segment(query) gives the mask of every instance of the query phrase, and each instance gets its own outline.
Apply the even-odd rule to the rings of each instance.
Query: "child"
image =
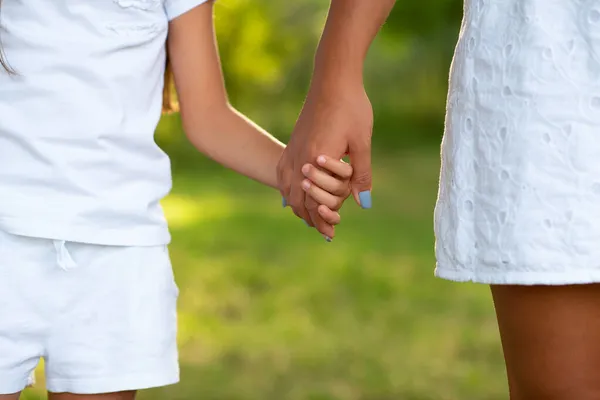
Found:
[[[214,37],[211,0],[115,0],[97,1],[61,0],[3,1],[1,13],[4,73],[0,73],[0,400],[16,400],[41,356],[46,360],[47,386],[54,400],[92,398],[133,399],[136,390],[178,382],[175,315],[177,294],[166,246],[171,238],[159,202],[171,188],[169,159],[156,145],[152,137],[161,113],[161,93],[167,51],[179,97],[184,128],[192,144],[215,161],[271,187],[276,187],[276,165],[285,147],[232,108],[227,100]],[[330,172],[311,174],[311,182],[325,192],[327,204],[339,204],[349,193],[348,179],[353,169],[342,161],[326,158],[321,168]],[[332,213],[331,225],[338,223],[338,214]]]

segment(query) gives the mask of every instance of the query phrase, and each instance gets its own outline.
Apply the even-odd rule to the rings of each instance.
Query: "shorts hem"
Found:
[[[94,394],[99,394],[139,390],[168,386],[179,382],[179,371],[173,372],[168,372],[116,375],[99,378],[77,379],[57,379],[47,378],[46,383],[47,390],[52,393]]]
[[[25,389],[34,385],[35,381],[35,377],[32,372],[27,378],[8,379],[9,384],[4,383],[0,383],[0,395],[6,395],[21,392]],[[0,375],[0,380],[4,380],[3,379],[6,375]]]
[[[483,284],[502,285],[521,285],[525,286],[542,285],[553,285],[555,286],[564,285],[587,284],[600,283],[600,269],[588,270],[581,270],[564,272],[542,271],[536,271],[518,272],[508,271],[478,272],[473,270],[463,269],[459,270],[447,268],[438,264],[435,270],[435,276],[442,279],[457,282],[470,282]]]

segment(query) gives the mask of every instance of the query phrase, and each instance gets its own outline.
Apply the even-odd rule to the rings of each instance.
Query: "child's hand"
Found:
[[[350,184],[350,179],[353,173],[353,168],[348,164],[340,160],[337,160],[327,156],[319,156],[317,159],[318,168],[311,164],[305,164],[302,169],[303,174],[307,179],[303,180],[302,186],[306,193],[314,199],[319,204],[318,211],[319,215],[330,225],[324,235],[330,239],[334,237],[334,225],[340,224],[340,216],[338,211],[351,193]]]

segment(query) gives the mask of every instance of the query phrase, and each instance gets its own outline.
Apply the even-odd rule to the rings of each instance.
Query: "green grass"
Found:
[[[422,153],[375,157],[374,209],[365,211],[348,202],[343,211],[343,222],[333,243],[326,243],[322,237],[295,218],[289,209],[281,209],[279,194],[197,157],[183,167],[175,167],[175,187],[165,206],[173,231],[172,258],[180,290],[180,339],[182,378],[180,385],[141,393],[140,400],[334,400],[505,399],[506,385],[498,335],[487,286],[449,283],[434,278],[432,214],[437,188],[438,158],[435,152]],[[42,399],[42,387],[28,391],[25,399]]]

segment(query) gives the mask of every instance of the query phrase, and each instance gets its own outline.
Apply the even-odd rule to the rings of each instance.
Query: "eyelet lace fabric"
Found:
[[[435,212],[437,275],[450,280],[502,284],[558,284],[600,282],[600,0],[466,0],[464,18],[451,69],[445,132],[442,144],[442,161],[439,194]]]

